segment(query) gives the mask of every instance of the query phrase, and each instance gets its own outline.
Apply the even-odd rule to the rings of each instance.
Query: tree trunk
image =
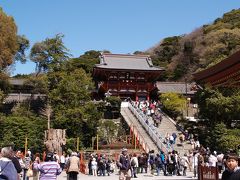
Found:
[[[65,129],[49,129],[45,131],[45,138],[44,143],[48,152],[57,152],[57,154],[62,154],[63,152],[63,147],[66,143],[65,133]]]

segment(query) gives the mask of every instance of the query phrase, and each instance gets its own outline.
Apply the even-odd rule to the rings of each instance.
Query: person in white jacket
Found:
[[[194,177],[196,177],[196,176],[198,172],[197,173],[198,169],[198,159],[199,153],[194,152],[193,154],[193,158],[192,165],[194,172]]]
[[[134,153],[132,157],[130,162],[132,171],[132,177],[137,178],[136,174],[137,174],[138,163],[138,159],[136,153]]]
[[[213,153],[209,156],[208,160],[209,166],[212,167],[216,167],[217,161],[218,161],[216,155],[215,157],[215,153]]]
[[[93,158],[91,163],[92,173],[93,171],[93,176],[97,176],[97,165],[96,158]]]

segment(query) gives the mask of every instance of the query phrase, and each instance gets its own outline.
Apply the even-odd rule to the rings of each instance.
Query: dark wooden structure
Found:
[[[199,167],[199,178],[197,179],[202,180],[219,180],[219,175],[218,168],[216,167],[200,166]]]
[[[114,54],[105,53],[100,55],[100,64],[96,64],[93,70],[93,77],[95,81],[96,85],[96,95],[101,98],[104,98],[104,96],[110,96],[108,95],[118,96],[122,99],[131,98],[132,100],[136,100],[140,99],[142,100],[147,99],[149,100],[152,95],[157,92],[156,82],[159,78],[164,70],[161,68],[153,66],[152,62],[149,56],[143,55]]]
[[[238,51],[224,60],[217,64],[207,69],[200,72],[194,74],[194,78],[197,83],[208,85],[216,87],[240,87],[240,51]]]

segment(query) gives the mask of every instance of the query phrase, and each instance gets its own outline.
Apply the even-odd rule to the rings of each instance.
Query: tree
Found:
[[[109,144],[111,144],[115,138],[116,140],[118,136],[118,132],[119,126],[111,120],[104,120],[100,122],[99,127],[98,134],[100,138],[100,139],[104,140]]]
[[[25,63],[27,58],[25,52],[30,46],[29,40],[23,35],[22,36],[18,35],[17,38],[18,50],[15,55],[15,60],[17,61],[21,61],[19,62]]]
[[[226,125],[224,123],[221,123],[217,124],[213,127],[207,127],[205,132],[204,133],[202,137],[201,135],[201,140],[204,146],[210,147],[211,149],[218,150],[225,152],[230,149],[236,150],[238,145],[240,144],[239,135],[240,137],[240,130],[236,128],[237,129],[227,129]]]
[[[30,59],[34,62],[36,63],[36,69],[38,73],[42,72],[51,71],[57,71],[61,70],[63,62],[69,59],[70,53],[69,55],[68,50],[64,45],[62,39],[64,36],[60,34],[58,34],[53,38],[48,38],[41,42],[35,43],[31,49],[30,55]]]
[[[229,91],[226,93],[223,92],[224,90],[206,88],[198,93],[197,95],[197,99],[199,107],[199,117],[206,120],[205,122],[208,127],[216,126],[214,125],[223,122],[228,128],[231,127],[232,120],[240,118],[239,114],[240,112],[240,105],[239,107],[240,99],[240,94],[239,90],[233,90]]]
[[[67,73],[68,72],[63,72],[49,73],[49,81],[50,91],[49,97],[52,105],[53,103],[54,105],[54,109],[62,109],[81,106],[85,102],[90,100],[90,92],[93,88],[93,84],[90,77],[87,75],[83,69],[78,69],[74,71]]]
[[[19,61],[23,63],[26,62],[26,57],[25,52],[29,47],[29,41],[25,36],[21,35],[17,35],[17,27],[14,21],[13,17],[6,15],[3,11],[1,7],[0,8],[0,21],[1,23],[0,30],[0,71],[1,71],[5,70],[8,66],[12,65],[15,61]]]
[[[170,115],[175,118],[182,115],[183,113],[183,111],[186,107],[186,99],[182,97],[181,96],[181,95],[174,93],[165,93],[160,95],[160,100],[162,103],[164,107],[163,109]]]
[[[66,69],[69,71],[73,71],[73,70],[81,68],[85,70],[87,74],[88,73],[91,73],[95,64],[99,64],[100,51],[97,51],[91,50],[86,52],[78,58],[73,58],[69,60],[66,64]]]
[[[33,76],[28,76],[24,82],[24,86],[32,87],[31,88],[31,93],[34,94],[48,94],[48,79],[47,75],[43,74],[37,76],[31,75]]]
[[[67,137],[70,138],[75,138],[79,137],[82,142],[85,146],[90,146],[92,142],[88,140],[96,134],[96,128],[99,120],[102,115],[99,111],[97,105],[90,102],[90,94],[93,86],[90,75],[89,77],[83,69],[76,69],[76,70],[69,72],[60,71],[48,73],[50,90],[49,97],[49,102],[51,103],[53,110],[53,114],[52,123],[54,128],[66,129]]]
[[[51,121],[52,109],[50,105],[48,104],[47,103],[44,109],[42,109],[41,114],[47,117],[47,129],[49,130],[51,128],[50,121]]]
[[[15,108],[15,110],[12,115],[8,115],[8,116],[1,115],[0,125],[0,131],[2,132],[0,138],[0,145],[2,146],[6,145],[13,144],[18,148],[24,148],[25,139],[27,136],[28,140],[28,147],[29,147],[35,152],[41,152],[43,151],[44,131],[47,127],[47,125],[46,120],[38,116],[36,116],[32,113],[27,110],[25,106],[20,105]]]
[[[18,49],[17,38],[17,27],[15,23],[13,18],[11,16],[7,16],[3,11],[1,7],[0,9],[0,20],[1,24],[0,29],[0,68],[1,72],[3,70],[7,67],[13,63],[13,60],[16,53]]]
[[[11,87],[11,86],[8,80],[9,80],[9,77],[4,73],[0,73],[0,103],[2,103],[4,99],[10,91]]]
[[[204,133],[206,133],[206,137],[205,142],[206,140],[206,145],[210,147],[212,149],[219,149],[219,148],[221,145],[222,141],[222,137],[227,135],[227,130],[225,124],[221,123],[218,124],[217,123],[214,127],[208,128],[207,129],[208,131]]]
[[[205,69],[218,63],[232,54],[239,50],[240,44],[240,29],[239,31],[240,23],[240,10],[238,9],[224,14],[222,18],[219,18],[214,21],[214,23],[208,25],[204,25],[190,33],[185,35],[179,36],[168,37],[164,39],[156,46],[147,51],[149,52],[154,64],[166,68],[166,72],[163,77],[163,78],[176,81],[176,80],[181,81],[185,76],[190,77],[187,79],[192,79],[192,74],[198,71]]]

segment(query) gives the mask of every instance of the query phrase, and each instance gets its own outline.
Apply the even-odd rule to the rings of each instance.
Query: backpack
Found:
[[[133,159],[132,158],[131,165],[133,168],[136,164],[135,160]]]
[[[157,166],[161,166],[163,163],[161,157],[156,157],[156,164]]]

